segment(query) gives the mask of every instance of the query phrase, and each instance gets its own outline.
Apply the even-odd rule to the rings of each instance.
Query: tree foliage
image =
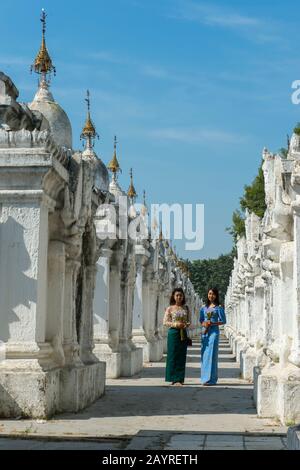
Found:
[[[282,157],[280,158],[287,159],[288,153],[288,149],[286,148],[281,148],[278,153],[280,153],[278,154]]]
[[[245,233],[245,220],[241,211],[237,210],[233,212],[232,221],[232,226],[225,229],[233,237],[234,245],[236,245],[236,243],[239,237],[241,237],[246,234]]]
[[[240,200],[240,204],[243,211],[247,209],[251,212],[254,212],[258,217],[263,218],[266,208],[265,197],[264,176],[261,164],[258,174],[254,180],[251,185],[244,187],[244,196]]]
[[[235,246],[239,237],[245,235],[245,215],[246,209],[250,212],[254,212],[258,217],[263,218],[266,208],[265,199],[264,176],[261,163],[258,173],[256,177],[253,181],[251,185],[245,185],[244,190],[244,195],[240,199],[240,210],[234,211],[232,218],[232,226],[226,229],[232,236]]]
[[[190,261],[188,263],[188,267],[191,279],[196,291],[205,302],[207,294],[207,289],[211,287],[218,287],[220,294],[220,300],[223,305],[231,273],[233,268],[234,252],[229,253],[231,254],[220,255],[217,259],[209,259]]]
[[[296,135],[300,135],[300,123],[297,123],[296,127],[294,128],[294,132]]]

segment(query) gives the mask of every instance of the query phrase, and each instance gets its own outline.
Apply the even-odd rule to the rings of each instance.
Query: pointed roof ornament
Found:
[[[143,205],[141,209],[141,213],[143,216],[147,215],[148,209],[147,210],[146,197],[146,192],[144,189],[143,194]]]
[[[90,94],[88,89],[87,91],[87,98],[85,98],[85,100],[87,104],[87,118],[81,134],[80,136],[80,140],[85,140],[86,142],[86,149],[93,149],[94,145],[94,141],[97,137],[99,140],[99,136],[91,119],[90,112]]]
[[[130,172],[130,184],[127,195],[131,200],[133,204],[136,198],[137,198],[137,194],[133,184],[133,172],[131,167]]]
[[[156,208],[154,205],[153,214],[152,229],[154,234],[156,234],[157,228],[158,228],[158,224],[156,214]]]
[[[46,88],[49,86],[51,74],[56,75],[56,69],[52,62],[52,60],[47,49],[46,44],[45,36],[46,28],[46,19],[47,15],[43,8],[40,20],[42,23],[42,40],[40,48],[34,62],[31,67],[31,71],[41,75],[40,85]]]
[[[117,178],[117,173],[122,171],[117,158],[117,138],[115,135],[114,140],[114,152],[112,160],[111,160],[107,166],[108,170],[112,172],[113,174],[113,180],[116,180]]]

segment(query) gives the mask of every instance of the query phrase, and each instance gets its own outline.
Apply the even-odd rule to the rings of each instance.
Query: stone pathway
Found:
[[[276,435],[261,436],[255,435],[227,434],[216,434],[186,433],[159,433],[155,435],[142,433],[132,439],[126,448],[128,450],[167,450],[171,451],[176,450],[261,450],[287,450],[287,438]]]
[[[167,451],[206,450],[286,450],[287,446],[286,442],[286,438],[278,436],[250,436],[229,434],[169,433],[142,433],[130,440],[113,440],[97,441],[91,440],[81,441],[55,440],[51,441],[42,439],[20,439],[0,438],[0,450],[96,450],[100,451],[105,450],[163,450]]]
[[[226,338],[222,338],[220,344],[219,371],[219,382],[217,386],[203,387],[199,381],[199,366],[200,344],[195,342],[188,352],[186,382],[184,387],[172,387],[164,382],[165,361],[147,364],[141,373],[134,377],[107,381],[106,395],[81,413],[59,415],[49,421],[23,420],[0,420],[0,436],[27,438],[19,444],[54,448],[63,445],[67,448],[78,447],[79,443],[85,448],[96,445],[100,449],[143,449],[188,450],[233,448],[238,449],[284,449],[287,429],[271,419],[258,419],[252,398],[253,390],[252,385],[241,379],[238,365],[235,361]],[[0,440],[0,450],[6,445],[18,445],[17,441]],[[29,437],[47,441],[27,441]],[[51,440],[62,440],[66,442],[47,442]],[[75,438],[77,443],[67,442]],[[87,438],[89,442],[81,442]]]

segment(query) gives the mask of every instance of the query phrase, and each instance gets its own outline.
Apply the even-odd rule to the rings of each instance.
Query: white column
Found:
[[[61,365],[64,365],[65,361],[64,352],[62,347],[63,339],[63,326],[64,304],[65,274],[65,243],[58,241],[52,241],[49,243],[48,258],[48,280],[47,313],[47,328],[46,337],[47,341],[51,342],[54,348],[54,354],[56,362]]]
[[[116,292],[110,291],[110,261],[113,251],[109,249],[101,249],[101,255],[97,262],[96,285],[93,305],[94,317],[94,337],[96,342],[109,344],[109,310],[110,296],[117,296]]]
[[[293,364],[299,367],[300,365],[300,196],[297,196],[297,199],[293,205],[294,213],[294,273],[293,277],[295,298],[294,301],[293,324],[293,340],[291,353],[289,359]]]
[[[96,358],[93,354],[94,343],[93,324],[93,305],[95,284],[96,272],[96,266],[90,265],[84,268],[83,278],[82,295],[82,309],[80,327],[80,357],[84,364],[92,364],[96,362]]]
[[[63,346],[66,362],[69,365],[82,365],[79,355],[79,345],[77,340],[76,319],[76,289],[78,272],[80,268],[80,263],[74,259],[68,258],[66,262],[65,283],[64,313],[63,326],[64,337],[63,340]]]
[[[144,267],[141,259],[137,259],[136,268],[136,280],[134,294],[133,317],[133,336],[144,336],[143,320],[144,321],[143,309],[145,309],[145,299],[143,299],[143,275]]]

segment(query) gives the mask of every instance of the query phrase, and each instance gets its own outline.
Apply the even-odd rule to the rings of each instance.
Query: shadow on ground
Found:
[[[185,386],[181,387],[172,387],[171,384],[165,382],[165,358],[159,363],[147,364],[142,373],[134,377],[110,380],[106,388],[106,395],[85,410],[76,414],[65,414],[54,417],[56,420],[65,419],[85,420],[89,418],[105,417],[162,416],[174,416],[206,414],[236,414],[257,415],[252,399],[253,395],[252,385],[246,383],[240,379],[240,371],[237,364],[233,364],[232,356],[226,342],[220,342],[219,383],[212,387],[203,387],[200,382],[200,345],[196,343],[188,351]]]

